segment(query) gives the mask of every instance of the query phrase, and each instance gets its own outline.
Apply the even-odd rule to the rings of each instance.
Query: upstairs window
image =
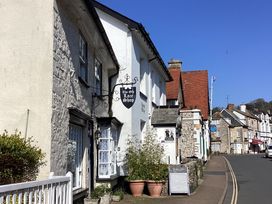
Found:
[[[102,65],[96,58],[95,60],[95,94],[98,95],[102,95]]]
[[[79,55],[80,69],[79,76],[81,80],[87,84],[88,82],[88,65],[87,48],[87,43],[83,36],[80,33],[79,38]]]

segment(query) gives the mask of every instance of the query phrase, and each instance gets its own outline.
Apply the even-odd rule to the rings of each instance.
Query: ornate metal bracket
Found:
[[[122,79],[120,79],[118,84],[115,84],[112,88],[111,93],[110,91],[111,98],[112,96],[112,99],[114,94],[118,96],[113,100],[117,101],[121,99],[118,97],[120,93],[119,92],[119,91],[114,89],[118,86],[123,86],[132,85],[132,86],[138,82],[138,78],[136,77],[135,76],[131,82],[130,77],[127,73],[124,77],[125,79],[123,83]]]
[[[116,87],[121,86],[133,85],[137,83],[138,82],[138,78],[136,77],[135,76],[131,82],[130,78],[132,78],[127,74],[123,77],[125,78],[124,82],[121,78],[119,81],[119,83],[115,84],[112,88],[112,90],[108,93],[110,94],[95,96],[96,97],[108,97],[113,98],[114,93],[115,95],[119,95],[119,92],[116,90],[115,89]],[[117,98],[113,100],[117,101],[121,99],[118,97],[115,97]]]

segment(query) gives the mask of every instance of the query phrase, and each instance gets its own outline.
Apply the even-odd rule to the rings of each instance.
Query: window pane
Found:
[[[108,150],[109,146],[108,148],[108,139],[100,139],[99,148],[101,150]]]
[[[87,70],[88,68],[87,63],[88,65],[87,52],[87,43],[83,37],[83,36],[80,35],[79,38],[79,56],[80,66],[80,70],[79,74],[80,78],[84,80],[86,82],[88,82],[88,70]]]
[[[88,76],[87,73],[88,75],[87,68],[86,64],[80,63],[80,76],[83,80],[87,82],[88,80]]]
[[[67,170],[72,172],[74,178],[73,187],[80,187],[81,185],[81,174],[82,170],[81,166],[82,160],[82,142],[83,128],[79,126],[71,124],[70,125],[69,134],[68,153],[68,166]]]
[[[102,65],[96,58],[95,63],[95,92],[97,95],[101,95],[102,93],[101,86],[102,88]]]
[[[100,164],[99,167],[99,175],[101,176],[105,176],[109,175],[109,170],[108,172],[109,167],[108,169],[109,165],[110,164]]]
[[[100,163],[105,163],[109,162],[109,152],[107,151],[100,151],[99,153],[99,157]]]

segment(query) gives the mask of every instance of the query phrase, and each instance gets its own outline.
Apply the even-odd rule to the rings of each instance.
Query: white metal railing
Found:
[[[64,176],[53,176],[53,173],[50,174],[49,179],[45,180],[20,183],[5,185],[0,186],[0,204],[73,204],[73,176],[71,172],[69,172]]]

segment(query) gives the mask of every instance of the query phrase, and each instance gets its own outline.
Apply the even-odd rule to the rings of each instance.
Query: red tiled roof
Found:
[[[178,99],[179,89],[181,73],[181,70],[178,68],[170,68],[168,69],[173,79],[173,81],[169,82],[166,83],[166,93],[167,99]]]
[[[183,90],[184,98],[184,104],[186,109],[192,109],[196,108],[201,110],[203,117],[204,121],[208,119],[209,109],[209,101],[208,80],[208,71],[206,70],[201,70],[197,71],[193,71],[183,72],[181,73],[182,79]]]

